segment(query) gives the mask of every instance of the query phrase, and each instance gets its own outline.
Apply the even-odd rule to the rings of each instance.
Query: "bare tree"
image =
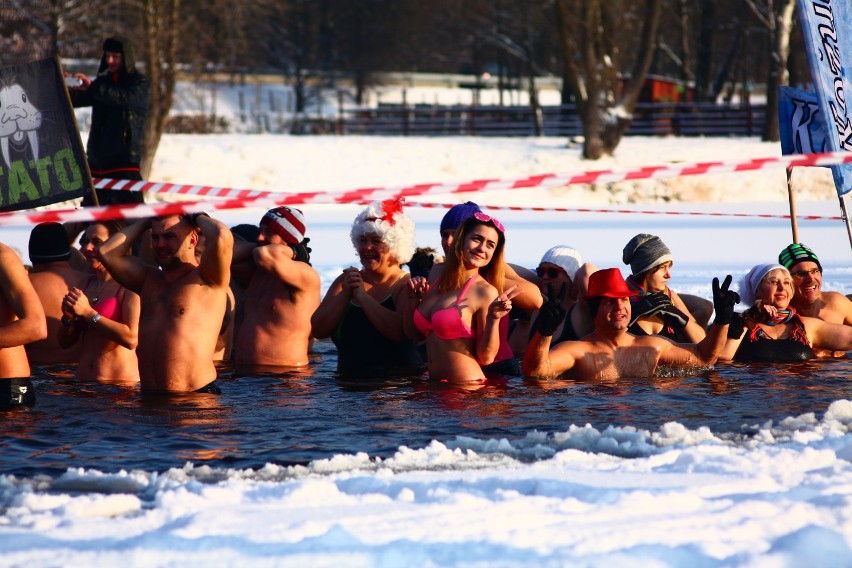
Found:
[[[556,0],[557,19],[565,65],[565,80],[569,83],[575,99],[583,126],[584,135],[583,158],[597,159],[614,151],[632,120],[632,114],[653,57],[661,8],[661,0],[646,0],[642,9],[634,13],[634,6],[627,2],[599,0]],[[637,16],[642,23],[631,72],[626,76],[622,74],[628,63],[619,41],[620,37],[630,36],[627,16]]]
[[[767,106],[766,119],[762,135],[763,141],[780,141],[780,136],[777,108],[778,100],[778,87],[789,83],[787,65],[790,49],[790,41],[793,25],[793,17],[797,0],[746,0],[746,3],[762,25],[768,30],[769,46],[771,57],[766,84],[766,101]]]
[[[141,171],[143,179],[148,178],[172,105],[177,77],[177,49],[181,18],[181,0],[145,0],[143,4],[144,12],[145,43],[144,58],[146,65],[146,70],[150,80],[150,98],[148,115],[143,143],[143,156]]]

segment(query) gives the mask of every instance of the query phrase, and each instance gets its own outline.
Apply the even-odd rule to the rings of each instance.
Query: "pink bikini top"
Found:
[[[474,331],[463,322],[459,306],[476,277],[475,275],[467,281],[456,300],[452,306],[438,310],[432,313],[431,318],[427,319],[417,308],[414,312],[413,320],[416,328],[426,337],[433,331],[438,338],[446,340],[457,339],[470,339],[475,337]]]
[[[122,287],[119,287],[115,296],[106,298],[96,303],[92,304],[92,308],[99,313],[103,317],[115,321],[119,323],[123,323],[122,318],[122,304],[119,300],[118,297],[122,290]],[[88,287],[91,282],[91,279],[86,285],[84,289],[88,289]]]

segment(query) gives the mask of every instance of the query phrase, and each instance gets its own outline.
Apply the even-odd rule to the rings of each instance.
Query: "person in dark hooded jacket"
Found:
[[[121,36],[111,36],[103,42],[103,53],[97,76],[94,80],[81,73],[73,75],[81,81],[78,86],[69,89],[73,107],[92,106],[91,126],[87,146],[87,156],[92,176],[105,178],[141,180],[140,166],[142,158],[142,142],[148,110],[150,85],[149,79],[137,70],[132,44],[129,39]],[[97,193],[99,204],[143,202],[143,198],[140,192],[102,190],[98,188]],[[91,195],[86,195],[83,206],[94,204]]]

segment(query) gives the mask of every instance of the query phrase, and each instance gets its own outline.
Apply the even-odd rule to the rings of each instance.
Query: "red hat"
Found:
[[[630,288],[627,284],[618,268],[610,268],[596,271],[589,277],[587,297],[598,297],[625,298],[637,295],[638,293]]]
[[[305,219],[303,213],[298,209],[282,206],[267,211],[262,218],[259,224],[261,227],[268,226],[284,240],[287,244],[297,244],[301,242],[305,234]]]

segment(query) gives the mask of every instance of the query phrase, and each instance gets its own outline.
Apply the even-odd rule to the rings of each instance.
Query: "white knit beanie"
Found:
[[[762,280],[772,271],[778,269],[782,270],[789,275],[789,270],[782,265],[770,263],[755,265],[747,274],[740,279],[738,291],[743,304],[750,307],[755,303],[757,290]]]
[[[540,263],[551,263],[565,270],[570,279],[574,281],[576,273],[583,263],[581,255],[575,248],[565,245],[557,245],[548,250],[541,259]]]

